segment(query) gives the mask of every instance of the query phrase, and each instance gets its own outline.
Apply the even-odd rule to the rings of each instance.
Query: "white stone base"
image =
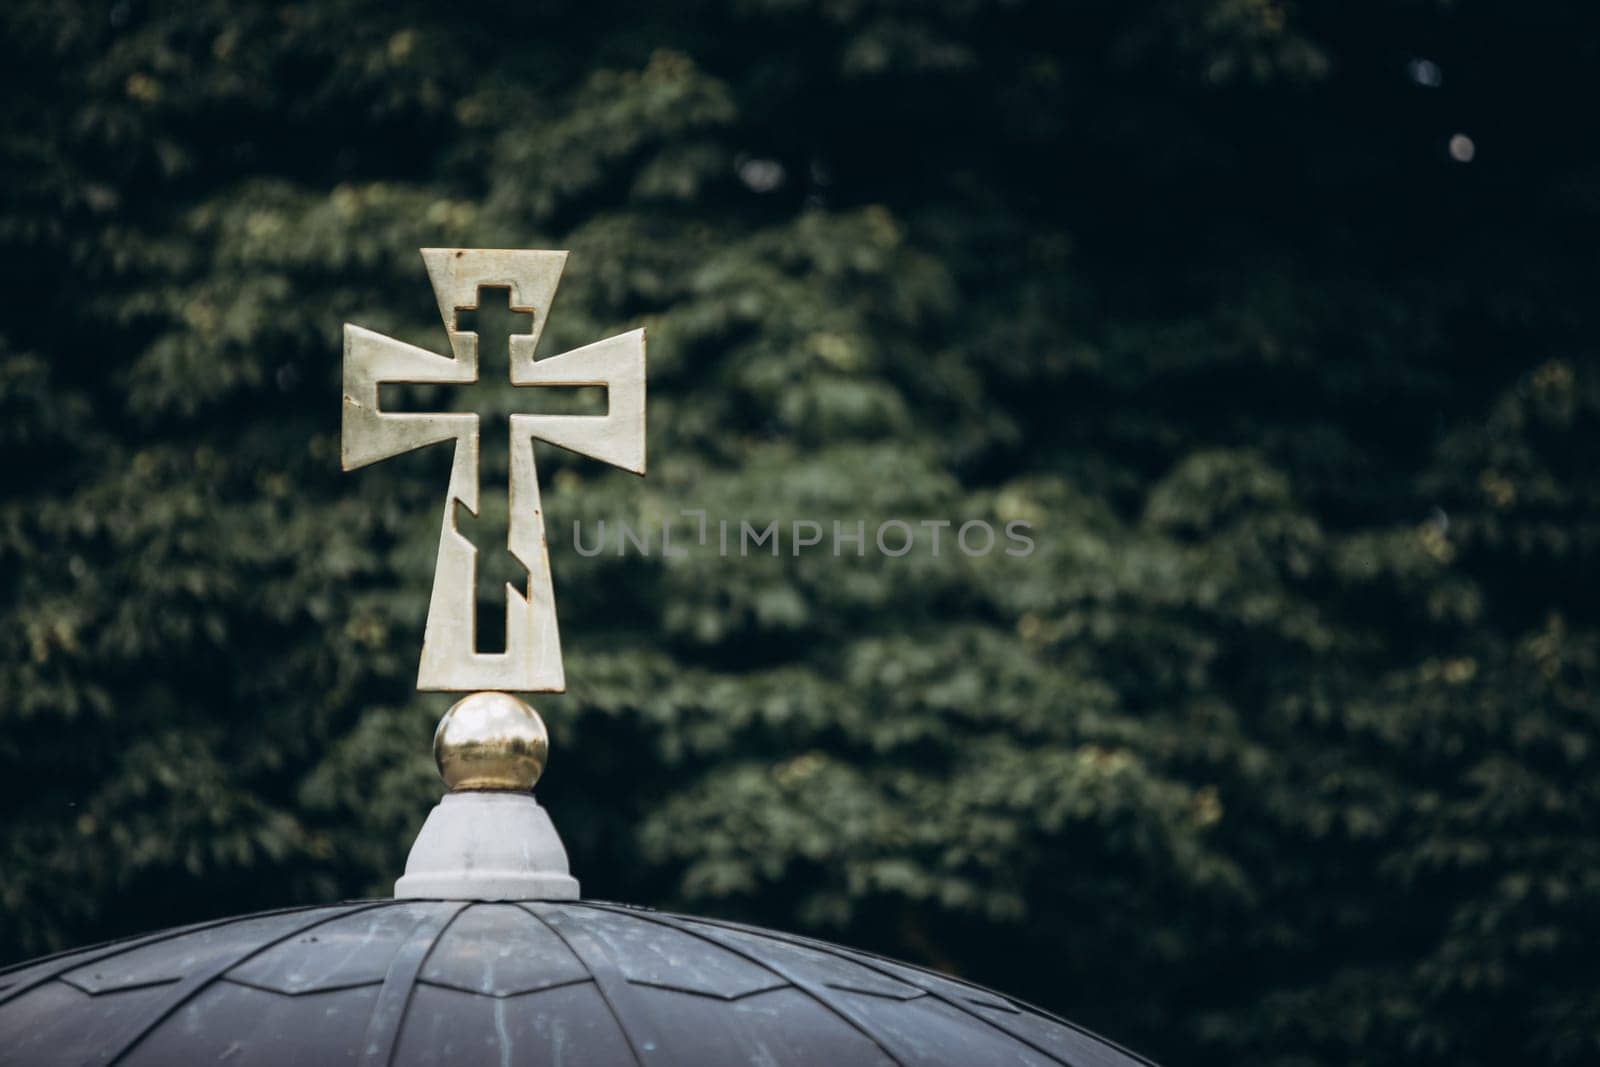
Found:
[[[574,900],[579,898],[579,883],[570,875],[567,855],[551,820],[530,794],[506,792],[460,792],[447,794],[430,813],[409,854],[404,875],[395,884],[394,897],[460,900]]]

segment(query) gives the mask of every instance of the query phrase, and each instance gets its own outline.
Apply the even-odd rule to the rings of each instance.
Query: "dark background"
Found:
[[[0,959],[257,907],[386,893],[438,788],[427,741],[449,698],[413,690],[449,456],[437,448],[345,476],[338,472],[340,326],[348,320],[439,350],[444,344],[418,246],[567,248],[573,253],[540,351],[550,354],[643,324],[650,332],[650,476],[645,481],[552,450],[539,453],[571,692],[539,700],[554,740],[541,789],[589,895],[754,920],[918,960],[1024,996],[1172,1064],[1585,1063],[1600,1054],[1600,585],[1600,128],[1600,5],[1550,2],[756,0],[692,3],[54,3],[0,9]],[[686,507],[729,519],[1030,521],[1034,554],[849,556],[582,558],[570,543],[574,519],[660,523]]]

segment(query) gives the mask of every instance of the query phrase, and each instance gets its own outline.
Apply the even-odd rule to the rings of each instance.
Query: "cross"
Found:
[[[564,264],[565,252],[424,248],[423,254],[454,355],[448,358],[350,324],[345,327],[342,463],[347,471],[425,445],[454,440],[454,455],[418,682],[419,688],[453,690],[561,691],[565,684],[532,442],[537,438],[640,474],[644,472],[644,334],[640,329],[537,362],[533,357]],[[475,387],[460,391],[477,403],[500,392],[491,386],[502,351],[508,355],[510,381],[517,386],[603,386],[609,405],[604,415],[510,413],[505,435],[491,430],[488,442],[481,441],[479,411],[427,413],[386,410],[379,402],[380,387],[390,383],[428,383]],[[508,521],[503,535],[491,518],[499,509],[481,506],[479,445],[487,443],[498,459],[497,441],[505,441],[509,472]],[[475,577],[493,579],[504,588],[506,601],[504,634],[479,634]],[[470,327],[490,327],[481,294],[502,293],[507,311],[529,322],[527,333],[508,332],[504,345]],[[491,476],[502,468],[493,462],[486,467]]]

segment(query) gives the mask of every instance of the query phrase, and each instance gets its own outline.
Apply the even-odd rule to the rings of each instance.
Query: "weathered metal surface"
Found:
[[[421,250],[453,354],[446,357],[351,324],[344,326],[342,464],[347,471],[428,445],[454,440],[455,453],[442,517],[437,564],[417,683],[423,690],[563,691],[565,684],[533,442],[537,439],[642,475],[645,470],[645,331],[632,331],[559,355],[536,360],[535,353],[564,265],[566,252],[438,248]],[[506,586],[506,651],[480,654],[475,643],[475,548],[454,526],[455,500],[477,515],[479,506],[479,416],[473,413],[403,413],[381,411],[378,394],[383,383],[470,383],[478,380],[478,336],[458,328],[458,312],[477,308],[480,287],[507,287],[512,309],[532,314],[531,332],[510,338],[510,377],[517,386],[604,386],[610,404],[606,415],[511,415],[511,449],[509,550],[529,572],[525,590]]]
[[[498,904],[419,900],[353,905],[244,917],[199,929],[179,930],[0,971],[0,1064],[244,1064],[528,1064],[744,1067],[748,1064],[961,1067],[1008,1064],[1023,1067],[1133,1067],[1146,1062],[1079,1028],[988,990],[864,953],[754,928],[593,903]],[[66,978],[98,967],[125,975],[163,976],[161,984],[86,990]],[[131,953],[142,956],[136,967],[120,961]]]
[[[441,938],[440,946],[430,957],[419,978],[423,981],[459,991],[501,998],[587,981],[590,974],[553,931],[515,904],[476,905],[458,918]]]
[[[381,982],[389,971],[399,945],[428,913],[424,905],[368,910],[339,918],[314,928],[289,941],[281,942],[228,971],[229,980],[272,992],[293,995],[310,994]]]

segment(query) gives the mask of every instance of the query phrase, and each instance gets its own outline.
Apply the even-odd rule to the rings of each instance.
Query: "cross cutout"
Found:
[[[480,414],[479,468],[480,496],[479,514],[469,511],[461,501],[454,501],[454,528],[471,542],[475,551],[475,589],[476,601],[474,649],[479,652],[504,652],[506,647],[503,615],[498,621],[493,611],[482,608],[504,603],[504,598],[493,596],[505,587],[526,584],[528,571],[509,549],[508,487],[496,486],[488,479],[509,473],[509,422],[496,418],[486,423]],[[497,383],[510,381],[509,350],[512,335],[531,331],[533,314],[513,308],[508,287],[479,287],[475,307],[456,309],[457,329],[474,334],[477,340],[478,376],[475,384],[452,387],[455,410],[470,410],[499,395]],[[380,389],[380,408],[391,411],[387,396]]]
[[[439,355],[348,323],[345,328],[342,464],[347,471],[423,446],[454,440],[455,448],[417,686],[426,690],[563,691],[565,685],[533,446],[535,438],[643,475],[644,471],[644,330],[636,330],[540,361],[533,358],[565,262],[565,252],[424,248],[423,255],[454,356]],[[508,525],[504,546],[527,579],[522,591],[507,581],[504,651],[482,652],[476,631],[475,577],[485,545],[481,534],[476,545],[460,529],[469,515],[484,527],[479,494],[480,415],[475,412],[390,412],[379,407],[379,386],[388,383],[431,383],[469,386],[480,381],[479,337],[460,320],[479,305],[480,290],[506,290],[510,309],[530,316],[529,332],[509,334],[510,381],[517,386],[604,386],[609,403],[605,415],[510,414],[507,438],[510,454]]]

